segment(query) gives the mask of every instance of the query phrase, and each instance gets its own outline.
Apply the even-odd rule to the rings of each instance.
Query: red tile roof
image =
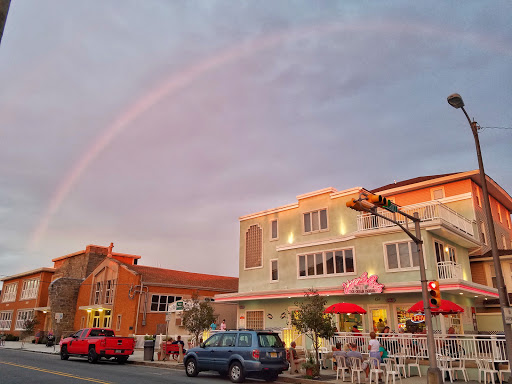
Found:
[[[434,179],[448,176],[456,174],[461,172],[455,172],[453,173],[443,174],[427,176],[422,176],[402,181],[393,183],[379,187],[370,191],[370,192],[375,193],[384,190],[401,187],[404,186],[422,182]]]
[[[144,284],[168,284],[169,286],[173,286],[208,289],[226,292],[238,292],[238,278],[232,277],[194,273],[146,266],[123,264],[129,269],[137,273],[142,275],[142,280]]]

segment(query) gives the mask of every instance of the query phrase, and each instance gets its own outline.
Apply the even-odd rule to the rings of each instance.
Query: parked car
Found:
[[[102,357],[107,359],[114,358],[119,364],[123,364],[127,361],[129,356],[134,353],[135,339],[130,337],[116,337],[112,329],[98,328],[88,328],[80,330],[74,334],[61,340],[60,343],[60,355],[62,360],[67,360],[71,356],[79,356],[88,358],[89,363],[95,363]]]
[[[186,374],[191,377],[197,376],[199,372],[210,370],[217,371],[222,375],[227,375],[233,383],[242,383],[246,377],[262,378],[268,381],[275,381],[279,374],[288,369],[288,364],[285,347],[277,333],[269,331],[241,330],[232,331],[222,331],[214,334],[198,347],[188,350],[184,358],[184,362]]]

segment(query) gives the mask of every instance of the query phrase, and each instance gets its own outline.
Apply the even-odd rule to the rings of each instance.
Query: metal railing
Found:
[[[450,356],[450,357],[462,360],[474,360],[484,358],[493,360],[495,362],[507,362],[507,360],[504,336],[496,335],[434,335],[436,355]],[[382,336],[377,337],[382,346],[387,350],[390,356],[404,355],[410,358],[418,357],[428,359],[427,337],[426,334],[389,334],[390,336],[386,337]],[[347,333],[337,333],[331,340],[332,345],[340,341],[342,346],[347,343],[354,343],[358,346],[358,350],[366,352],[368,349],[368,344],[370,337],[368,333],[359,334]]]
[[[474,237],[473,222],[447,206],[437,201],[430,201],[432,202],[423,203],[400,207],[401,211],[412,216],[414,212],[418,212],[421,222],[440,220],[454,227],[468,235]],[[357,218],[358,231],[364,231],[390,227],[396,225],[384,219],[368,213],[359,214]],[[384,216],[397,221],[402,225],[406,225],[406,220],[401,215],[379,208],[378,213]]]
[[[438,276],[439,280],[450,279],[463,279],[463,274],[461,265],[452,261],[447,261],[443,262],[438,262],[437,264]]]

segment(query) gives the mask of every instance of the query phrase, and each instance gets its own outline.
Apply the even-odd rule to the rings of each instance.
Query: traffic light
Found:
[[[347,207],[353,209],[357,211],[367,211],[371,208],[373,208],[373,205],[368,202],[367,200],[356,199],[352,199],[348,201],[347,200],[346,205]]]
[[[379,195],[369,194],[367,197],[368,201],[375,205],[376,206],[381,207],[388,210],[392,212],[397,212],[399,208],[388,199],[381,195]]]
[[[431,281],[428,283],[428,287],[430,296],[430,301],[431,307],[438,308],[440,307],[441,303],[441,295],[439,287],[439,282],[437,281]]]

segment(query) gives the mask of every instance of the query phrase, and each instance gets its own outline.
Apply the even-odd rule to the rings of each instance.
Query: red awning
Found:
[[[431,308],[432,314],[453,314],[460,313],[464,312],[464,309],[458,305],[448,300],[443,299],[439,308]],[[419,301],[419,302],[413,305],[408,311],[410,313],[417,313],[419,312],[424,313],[424,308],[423,301]]]
[[[340,314],[341,313],[345,314],[346,313],[365,314],[368,312],[367,311],[361,307],[355,304],[349,303],[338,303],[330,306],[326,309],[325,308],[324,313],[336,313]]]

